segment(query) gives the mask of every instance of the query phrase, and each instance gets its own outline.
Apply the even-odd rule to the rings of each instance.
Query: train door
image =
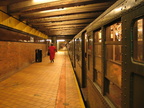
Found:
[[[125,38],[123,39],[123,43],[125,47],[123,49],[123,88],[124,88],[123,93],[123,99],[122,108],[144,108],[144,10],[144,4],[140,6],[142,7],[138,7],[133,10],[124,16],[122,19],[124,21],[123,28],[125,28],[125,31],[124,29],[123,34]]]
[[[75,71],[76,66],[76,62],[75,59],[76,61],[75,56],[76,56],[75,51],[75,39],[74,37],[73,44],[73,54],[72,52],[73,60],[73,67]]]
[[[90,32],[90,34],[88,34],[87,39],[87,74],[90,79],[93,80],[93,36]]]
[[[122,88],[121,84],[122,74],[122,22],[119,20],[118,20],[106,26],[106,31],[105,48],[105,54],[104,65],[105,69],[104,76],[104,92],[107,97],[110,99],[113,104],[119,108],[121,108],[121,98]]]
[[[85,101],[87,101],[87,36],[86,31],[82,33],[82,93]]]
[[[87,35],[85,31],[83,34],[82,32],[82,87],[85,88],[87,84],[86,85],[87,80],[86,82],[87,78],[86,76],[87,76],[86,72],[87,74],[86,69],[87,71],[87,61],[86,63],[87,59]]]
[[[94,47],[94,49],[93,52],[94,50],[93,54],[94,62],[93,61],[94,65],[93,63],[93,70],[94,68],[93,73],[93,79],[94,83],[96,83],[102,90],[102,86],[103,78],[102,79],[103,74],[102,71],[103,73],[102,66],[102,56],[103,58],[102,53],[102,36],[101,29],[94,31],[94,35],[93,39],[94,43],[93,41],[94,45],[93,44]]]

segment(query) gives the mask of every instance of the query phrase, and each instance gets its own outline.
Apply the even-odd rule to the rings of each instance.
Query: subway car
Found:
[[[68,50],[70,59],[72,63],[77,80],[87,108],[144,108],[144,0],[119,0],[114,4],[102,14],[79,33],[69,42],[69,46]]]

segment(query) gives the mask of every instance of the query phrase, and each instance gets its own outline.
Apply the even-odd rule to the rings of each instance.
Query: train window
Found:
[[[84,36],[84,47],[85,45],[84,49],[85,57],[87,57],[86,52],[87,54],[87,33],[85,33]]]
[[[88,49],[91,50],[92,50],[92,45],[93,47],[92,40],[93,42],[92,37],[93,36],[88,36]]]
[[[102,55],[101,51],[102,53],[102,48],[101,44],[102,40],[101,30],[97,30],[99,31],[95,31],[94,34],[94,72],[93,70],[94,74],[94,78],[93,76],[94,80],[94,82],[98,84],[100,88],[102,85]]]
[[[107,41],[121,41],[122,37],[121,28],[121,22],[118,22],[114,24],[107,27],[106,30],[107,37],[106,38]]]
[[[121,31],[122,27],[121,26],[121,22],[116,22],[118,23],[115,23],[111,25],[106,28],[106,42],[113,42],[113,41],[117,42],[121,42],[122,36],[122,32]],[[112,61],[121,63],[122,59],[121,50],[121,43],[112,43],[108,45],[107,46],[107,52],[106,56],[107,54],[107,59],[109,60],[113,60]]]
[[[100,30],[94,33],[94,41],[97,42],[102,42],[101,30]]]
[[[75,46],[76,52],[76,57],[77,61],[80,61],[80,53],[81,51],[80,47],[77,46],[80,46],[81,42],[80,44],[80,39],[78,39],[80,38],[76,39],[76,48]]]
[[[92,63],[93,61],[92,56],[93,42],[93,36],[92,35],[88,35],[87,37],[88,41],[88,71],[91,72],[92,70]]]
[[[121,63],[122,61],[122,47],[121,49],[122,45],[122,33],[121,31],[122,27],[121,22],[116,22],[118,23],[115,23],[106,27],[106,43],[105,41],[106,48],[105,46],[106,50],[106,54],[105,52],[106,58],[105,62],[106,66],[105,78],[105,88],[106,86],[105,90],[107,91],[105,91],[107,95],[113,103],[114,103],[119,107],[121,104],[121,85],[122,69]],[[116,94],[118,95],[115,95]]]
[[[108,57],[105,57],[109,60],[113,61],[114,62],[121,63],[122,59],[121,50],[122,52],[121,45],[107,45],[106,49],[107,47],[107,52],[106,56]]]
[[[133,40],[134,43],[133,44],[134,48],[133,51],[134,49],[133,53],[134,51],[133,57],[135,61],[144,62],[144,18],[137,20],[134,25],[133,29],[134,41]]]

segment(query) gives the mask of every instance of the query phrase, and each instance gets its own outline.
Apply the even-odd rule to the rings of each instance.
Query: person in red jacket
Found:
[[[57,47],[53,46],[53,43],[50,44],[52,45],[48,47],[48,52],[49,50],[50,56],[49,54],[51,62],[55,62],[54,61],[55,56],[56,48]]]

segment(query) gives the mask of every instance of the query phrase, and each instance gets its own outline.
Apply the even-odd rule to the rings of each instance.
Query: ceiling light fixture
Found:
[[[39,3],[44,3],[48,2],[59,1],[57,0],[33,0],[34,2]]]
[[[59,43],[61,41],[62,42],[66,41],[63,39],[57,40]]]
[[[60,9],[55,9],[43,11],[40,12],[42,13],[51,12],[64,10],[67,8],[58,8]]]

